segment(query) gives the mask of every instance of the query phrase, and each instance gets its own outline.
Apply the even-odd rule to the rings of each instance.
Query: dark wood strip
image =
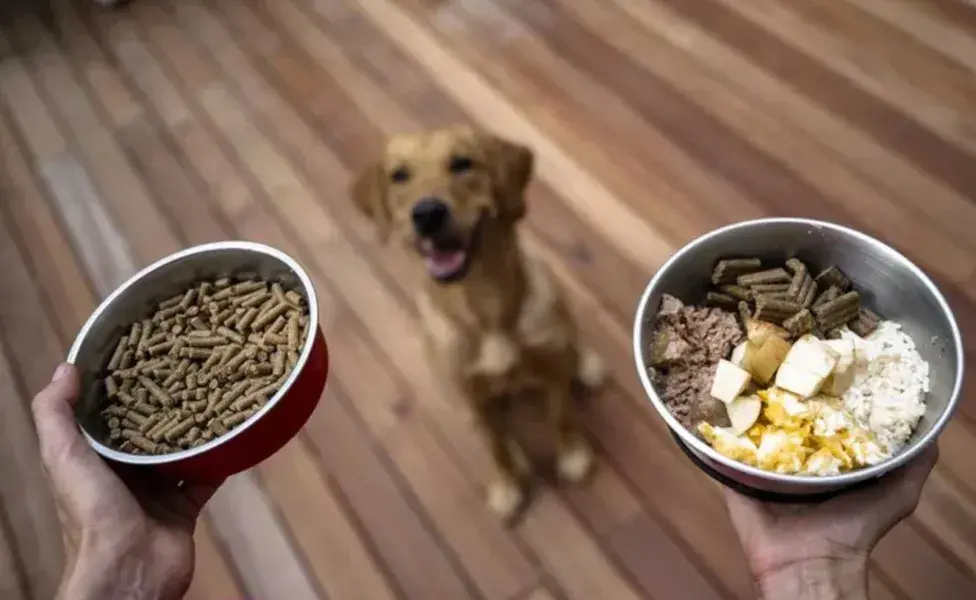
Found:
[[[698,0],[692,2],[665,0],[672,9],[708,30],[745,54],[753,61],[785,81],[789,81],[807,95],[845,119],[853,126],[865,130],[883,144],[891,147],[918,164],[934,176],[941,178],[961,193],[970,197],[976,196],[976,159],[957,147],[947,142],[888,104],[856,87],[848,80],[813,60],[805,54],[776,38],[763,28],[747,20],[718,1]]]
[[[37,439],[29,406],[31,397],[49,382],[55,367],[62,359],[58,343],[41,306],[38,289],[26,268],[24,259],[13,242],[13,230],[0,212],[0,271],[4,276],[4,284],[0,290],[0,415],[0,474],[0,495],[31,598],[53,598],[61,575],[63,563],[62,534],[55,503],[41,465]]]
[[[932,12],[940,15],[948,22],[954,25],[966,28],[972,35],[976,37],[976,6],[967,0],[899,0],[919,9]]]
[[[17,553],[13,531],[6,512],[2,496],[0,496],[0,597],[7,598],[11,600],[29,600],[28,591],[28,584],[22,563]]]

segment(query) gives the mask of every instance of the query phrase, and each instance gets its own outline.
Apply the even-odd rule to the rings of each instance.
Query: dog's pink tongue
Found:
[[[427,255],[426,260],[429,271],[435,276],[439,276],[450,275],[462,267],[465,259],[465,254],[462,250],[447,252],[440,252],[434,251]]]

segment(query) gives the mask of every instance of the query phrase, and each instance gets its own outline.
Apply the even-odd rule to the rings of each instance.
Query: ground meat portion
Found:
[[[711,398],[709,392],[718,361],[728,357],[733,347],[745,337],[735,314],[718,308],[686,306],[678,299],[664,294],[651,339],[650,357],[652,362],[649,366],[652,383],[674,417],[691,430],[698,421],[705,420],[715,425],[727,425],[728,419],[723,405]]]

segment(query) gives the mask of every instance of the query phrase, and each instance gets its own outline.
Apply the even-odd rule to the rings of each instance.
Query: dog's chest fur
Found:
[[[567,368],[565,361],[572,361],[572,336],[565,314],[565,305],[541,264],[525,261],[525,288],[510,325],[497,327],[487,326],[456,311],[450,313],[437,303],[437,299],[427,294],[421,294],[418,305],[435,367],[446,370],[446,375],[458,385],[477,388],[481,397],[515,394],[538,385],[551,376],[552,371]],[[494,290],[502,298],[510,290]]]

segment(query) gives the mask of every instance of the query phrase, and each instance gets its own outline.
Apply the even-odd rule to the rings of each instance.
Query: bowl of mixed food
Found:
[[[734,224],[706,234],[683,247],[655,274],[643,293],[635,317],[633,338],[636,367],[649,399],[685,451],[716,478],[747,490],[798,497],[830,493],[879,477],[909,461],[937,438],[950,420],[959,400],[963,376],[963,349],[959,330],[948,303],[927,275],[895,249],[867,235],[839,225],[805,219],[771,218]]]
[[[319,325],[316,295],[310,277],[294,259],[277,249],[256,243],[231,241],[196,246],[168,256],[138,272],[106,298],[87,321],[71,347],[67,360],[79,369],[82,389],[76,409],[78,424],[90,444],[101,456],[115,462],[153,469],[163,476],[182,481],[217,481],[255,465],[272,455],[300,431],[319,402],[327,379],[328,351]]]

